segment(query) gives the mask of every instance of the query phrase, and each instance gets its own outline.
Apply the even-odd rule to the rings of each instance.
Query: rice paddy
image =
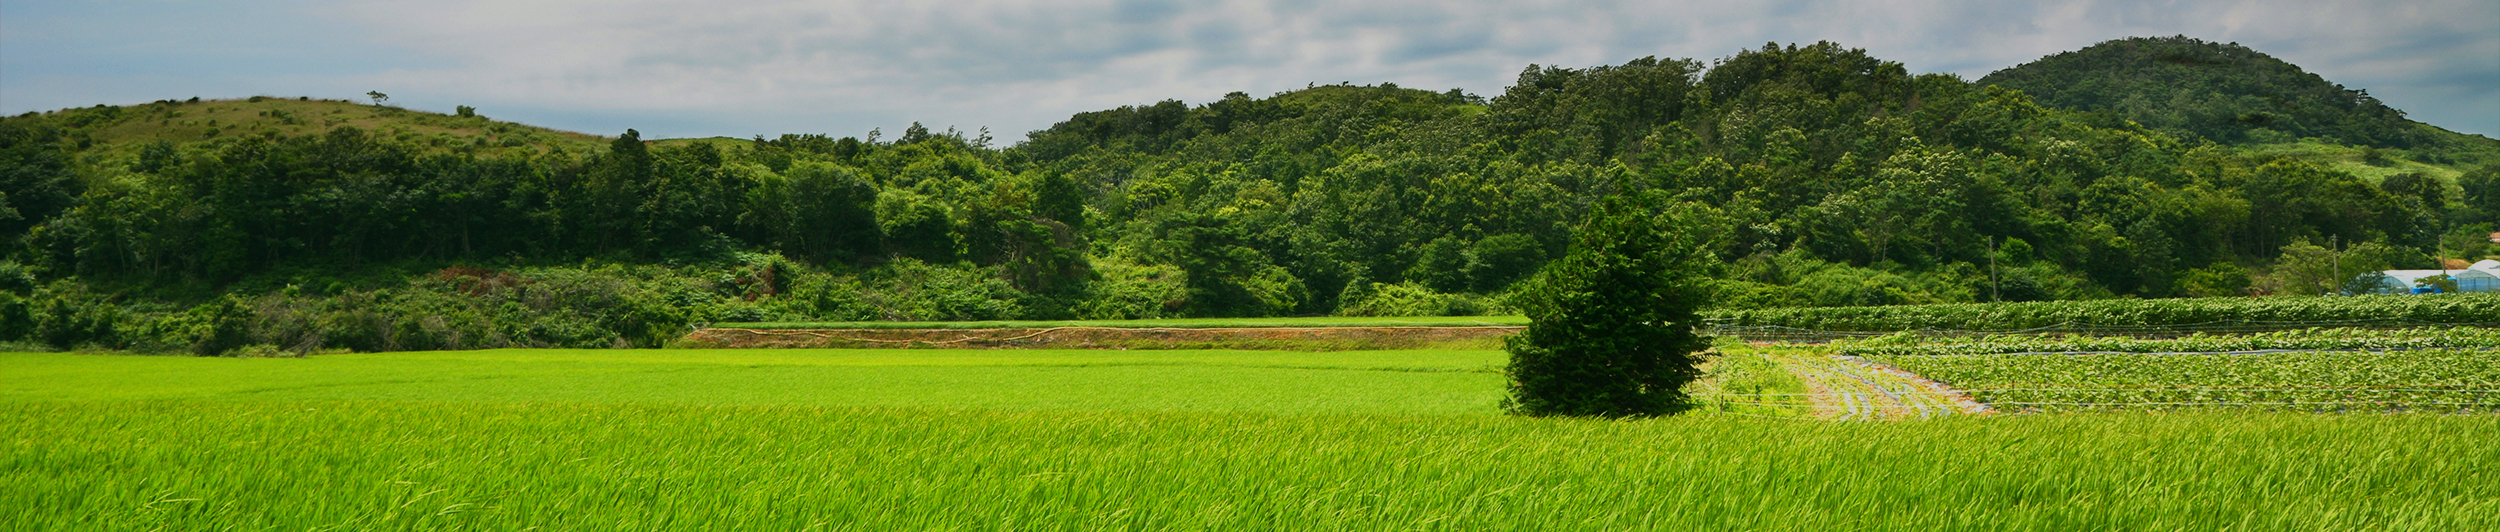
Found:
[[[1500,415],[1500,351],[513,350],[335,355],[293,359],[226,359],[73,354],[0,354],[0,529],[20,530],[664,530],[753,529],[786,530],[1607,530],[1650,529],[2055,530],[2100,529],[2460,530],[2500,521],[2500,452],[2488,444],[2500,417],[2206,412],[2050,414],[1855,424],[1708,410],[1655,421],[1528,419]],[[1724,357],[1706,388],[1746,393],[1793,392],[1798,384],[1752,353]]]

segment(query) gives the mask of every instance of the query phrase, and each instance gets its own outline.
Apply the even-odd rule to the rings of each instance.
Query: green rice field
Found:
[[[1947,418],[1922,422],[1844,423],[1716,410],[1644,422],[1503,417],[1500,351],[510,350],[238,359],[50,353],[0,353],[0,530],[1909,530],[2468,530],[2500,521],[2500,416],[2318,415],[2224,411],[2087,413]],[[1741,380],[1749,394],[1795,386],[1739,351],[1703,389]]]

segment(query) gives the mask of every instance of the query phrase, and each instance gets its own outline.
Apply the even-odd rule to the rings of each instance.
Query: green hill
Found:
[[[1990,73],[1977,82],[2021,90],[2043,106],[2080,111],[2105,123],[2129,121],[2184,138],[2200,138],[2236,147],[2254,155],[2287,157],[2351,173],[2375,183],[2391,176],[2417,172],[2450,181],[2476,166],[2500,163],[2500,140],[2458,133],[2408,119],[2403,111],[2391,108],[2362,89],[2347,88],[2274,57],[2234,43],[2217,43],[2178,36],[2117,39]]]
[[[486,156],[506,156],[562,150],[583,154],[602,147],[607,140],[598,136],[489,119],[471,112],[464,115],[449,115],[337,100],[265,97],[224,100],[166,100],[131,106],[96,106],[22,115],[17,118],[53,117],[55,123],[68,129],[71,140],[106,156],[134,157],[143,146],[160,141],[179,144],[231,142],[240,137],[300,136],[321,133],[340,126],[358,128],[431,151],[468,153]]]

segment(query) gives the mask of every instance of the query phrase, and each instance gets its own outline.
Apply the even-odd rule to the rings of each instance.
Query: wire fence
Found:
[[[2224,320],[2198,323],[2158,325],[2107,325],[2067,322],[2041,327],[2017,329],[1959,329],[1927,328],[1863,331],[1823,330],[1781,326],[1741,325],[1706,321],[1700,329],[1706,335],[1764,342],[1821,343],[1845,339],[1867,338],[1909,333],[1927,337],[2049,336],[2074,335],[2159,339],[2203,335],[2249,334],[2311,329],[2334,328],[2394,330],[2406,329],[2500,328],[2499,322],[2440,323],[2384,320],[2294,321]]]

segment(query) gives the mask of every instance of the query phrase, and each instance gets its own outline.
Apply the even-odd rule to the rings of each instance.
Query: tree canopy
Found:
[[[746,296],[812,301],[775,308],[773,319],[1246,316],[1505,310],[1528,274],[1565,254],[1592,208],[1608,196],[1668,197],[1692,244],[1725,262],[1704,283],[1721,309],[1940,302],[2313,293],[2310,281],[2277,258],[2329,240],[2384,246],[2389,267],[2427,266],[2432,257],[2489,253],[2458,236],[2492,233],[2494,166],[2422,162],[2424,128],[2376,102],[2244,48],[2176,38],[2117,41],[1971,80],[1920,73],[1838,44],[1768,45],[1709,62],[1651,57],[1589,69],[1530,64],[1500,95],[1341,84],[1193,104],[1172,100],[1076,115],[1007,147],[976,134],[914,126],[894,139],[821,135],[652,141],[632,130],[597,140],[463,115],[316,101],[164,101],[0,118],[0,237],[35,283],[81,282],[103,296],[199,305],[226,294],[383,286],[451,266],[556,267],[594,263],[751,267],[760,253],[823,277]],[[2330,165],[2236,148],[2259,127],[2379,149],[2395,177],[2366,178]],[[2261,124],[2238,115],[2277,111]]]

